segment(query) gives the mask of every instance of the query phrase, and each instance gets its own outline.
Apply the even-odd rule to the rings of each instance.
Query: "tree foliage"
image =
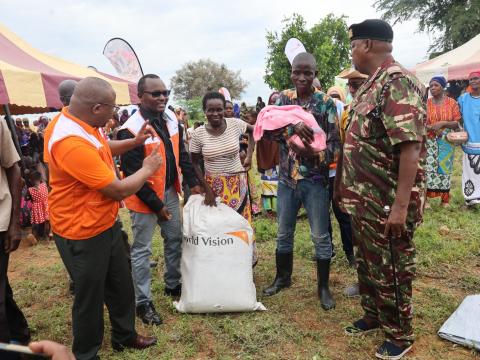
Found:
[[[199,97],[203,97],[207,91],[215,91],[222,87],[226,87],[233,98],[239,98],[248,84],[240,76],[240,71],[234,71],[230,70],[223,64],[216,63],[209,59],[202,59],[195,62],[189,62],[183,65],[175,74],[171,80],[171,86],[174,92],[174,96],[178,99],[185,100],[190,100]]]
[[[435,55],[451,50],[463,44],[475,36],[480,33],[480,0],[441,0],[429,1],[407,0],[376,0],[375,5],[376,9],[383,12],[383,18],[387,20],[393,20],[394,23],[402,22],[413,19],[419,19],[419,31],[429,32],[434,34],[434,42],[429,50],[436,53]]]
[[[304,45],[306,50],[314,55],[316,59],[319,73],[318,77],[324,89],[334,84],[334,77],[342,70],[350,64],[349,55],[349,51],[350,47],[349,43],[348,30],[344,17],[336,17],[331,13],[310,29],[307,28],[305,19],[300,15],[294,13],[292,17],[283,19],[284,26],[280,34],[273,31],[267,31],[266,35],[268,50],[268,54],[266,66],[266,74],[264,77],[265,82],[273,89],[282,90],[292,86],[290,76],[291,67],[284,52],[285,46],[288,40],[293,37],[299,39]]]
[[[182,100],[178,101],[178,104],[185,110],[186,110],[189,116],[190,122],[195,121],[204,121],[205,119],[202,107],[202,97],[197,97],[187,100]]]

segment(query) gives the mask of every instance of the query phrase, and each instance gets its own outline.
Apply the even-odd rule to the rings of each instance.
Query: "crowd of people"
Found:
[[[393,29],[382,20],[368,20],[350,27],[351,54],[354,67],[337,75],[347,81],[350,104],[344,88],[335,86],[324,92],[317,78],[318,71],[315,57],[307,52],[298,54],[291,63],[291,80],[294,88],[270,94],[267,106],[259,96],[255,106],[237,105],[215,90],[204,95],[202,105],[206,121],[189,127],[187,111],[168,106],[170,91],[158,75],[148,73],[138,81],[139,109],[119,111],[114,90],[106,81],[96,78],[61,82],[58,94],[65,108],[50,121],[44,116],[34,123],[38,130],[32,130],[28,121],[17,119],[13,137],[4,121],[0,121],[1,154],[0,207],[0,341],[27,344],[31,341],[27,321],[14,301],[7,275],[8,256],[20,243],[19,226],[32,226],[34,237],[53,239],[71,280],[73,355],[52,343],[31,343],[33,351],[62,352],[60,359],[97,359],[103,341],[104,303],[108,309],[112,331],[112,347],[119,352],[126,348],[143,349],[157,344],[155,337],[139,335],[135,328],[135,316],[147,325],[163,324],[153,302],[151,264],[153,233],[158,224],[164,243],[164,296],[179,297],[182,291],[180,262],[182,249],[181,205],[190,195],[203,194],[205,205],[216,206],[220,200],[253,224],[252,219],[261,210],[278,221],[275,257],[275,276],[271,285],[262,290],[265,296],[272,296],[292,285],[295,230],[300,208],[304,207],[309,224],[317,273],[317,289],[321,308],[329,312],[336,307],[330,287],[330,269],[334,252],[330,208],[338,221],[343,249],[349,264],[357,270],[358,281],[345,290],[347,296],[360,296],[364,315],[345,328],[346,335],[359,336],[380,328],[386,337],[375,353],[379,359],[400,359],[411,349],[414,339],[412,324],[412,284],[415,274],[414,232],[422,221],[426,198],[440,197],[442,206],[448,206],[455,147],[448,134],[464,129],[469,139],[464,145],[462,190],[468,207],[480,203],[480,132],[477,121],[480,110],[480,71],[469,74],[469,89],[456,101],[445,94],[447,82],[443,76],[434,76],[429,83],[430,99],[424,86],[392,57]],[[265,132],[257,143],[253,136],[257,121],[277,121],[264,115],[273,108],[284,123],[307,113],[319,128],[318,132],[300,120]],[[118,214],[120,206],[129,209],[133,238],[129,241]],[[324,134],[325,147],[319,152],[314,146],[318,133]],[[259,174],[260,192],[256,187],[251,167],[254,162]],[[262,259],[254,246],[252,266]],[[18,155],[11,138],[17,138],[22,158]]]

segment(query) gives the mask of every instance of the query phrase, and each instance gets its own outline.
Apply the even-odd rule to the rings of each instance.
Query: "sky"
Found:
[[[192,0],[152,1],[143,0],[129,1],[120,0],[112,1],[69,0],[57,1],[0,0],[0,22],[33,46],[42,51],[85,66],[91,65],[104,72],[115,74],[114,68],[102,54],[106,42],[112,37],[121,37],[128,41],[136,51],[145,73],[155,73],[162,77],[168,85],[171,77],[186,62],[207,58],[226,65],[231,70],[240,71],[242,76],[249,84],[241,99],[251,104],[255,102],[258,95],[267,98],[271,91],[263,81],[267,51],[267,43],[265,37],[267,31],[281,31],[283,19],[297,13],[304,17],[309,28],[330,13],[340,16],[345,14],[347,24],[357,23],[369,18],[377,18],[381,16],[373,7],[374,0],[240,0],[235,2],[212,0],[196,1]],[[394,57],[405,66],[410,67],[426,59],[428,49],[432,39],[426,34],[417,32],[416,21],[394,25]]]

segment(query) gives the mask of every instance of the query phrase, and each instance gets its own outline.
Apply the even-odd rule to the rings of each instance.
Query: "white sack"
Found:
[[[180,301],[175,303],[176,309],[180,312],[193,313],[236,312],[262,310],[266,310],[262,304],[256,301],[256,291],[253,279],[252,263],[253,245],[253,231],[247,220],[225,204],[218,203],[216,207],[210,207],[203,204],[204,198],[200,195],[192,195],[183,210],[183,236],[181,265],[182,283],[182,293]]]

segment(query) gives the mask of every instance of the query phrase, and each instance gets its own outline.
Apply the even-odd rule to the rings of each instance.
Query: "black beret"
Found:
[[[386,22],[382,20],[378,19],[369,19],[357,24],[352,24],[349,28],[349,35],[350,41],[361,39],[367,39],[384,41],[388,42],[392,42],[394,36],[392,27]]]

